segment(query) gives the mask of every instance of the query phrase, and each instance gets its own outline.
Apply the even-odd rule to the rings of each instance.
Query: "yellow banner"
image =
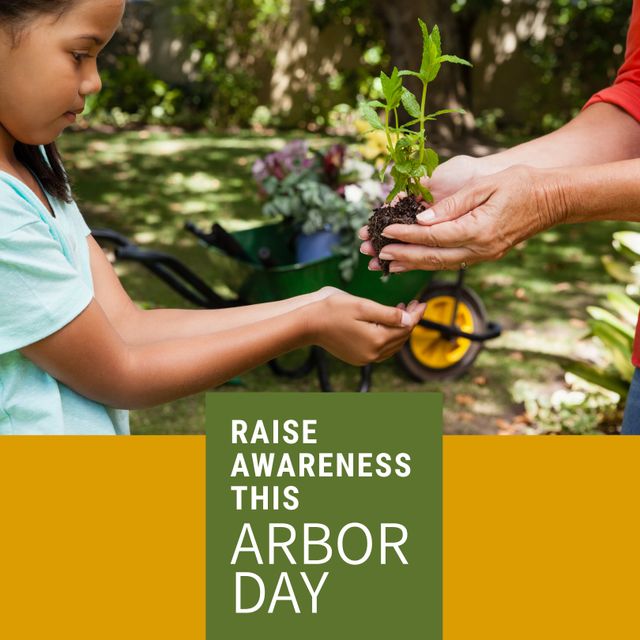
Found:
[[[125,438],[75,437],[8,437],[0,439],[0,638],[7,640],[203,640],[205,633],[205,437],[129,437]]]
[[[12,640],[205,640],[205,441],[203,437],[162,437],[116,438],[2,438],[0,446],[0,638]],[[611,437],[451,437],[444,437],[444,640],[635,640],[640,634],[636,611],[639,562],[636,541],[639,524],[637,489],[640,484],[640,439]]]
[[[444,437],[444,640],[638,640],[640,629],[637,610],[640,569],[638,492],[640,487],[640,437],[455,437]]]

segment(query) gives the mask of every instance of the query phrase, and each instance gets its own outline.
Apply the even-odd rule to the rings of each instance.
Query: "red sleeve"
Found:
[[[585,105],[583,109],[597,102],[605,102],[613,104],[623,109],[636,120],[640,121],[640,0],[633,0],[633,5],[629,30],[627,35],[625,59],[619,70],[613,85],[594,94]]]

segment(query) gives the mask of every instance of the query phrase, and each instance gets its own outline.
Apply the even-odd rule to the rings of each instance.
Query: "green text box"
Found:
[[[435,640],[441,639],[442,464],[441,459],[442,399],[441,394],[321,394],[317,393],[231,394],[218,393],[207,396],[207,638],[350,639],[416,638]],[[314,444],[266,444],[257,437],[265,433],[255,427],[260,419],[267,428],[275,421],[295,420],[300,426],[304,420],[316,420]],[[304,564],[303,546],[304,523],[328,526],[333,557],[325,564]],[[264,586],[264,603],[253,613],[236,612],[236,573],[255,574]],[[365,454],[363,471],[373,477],[320,477],[320,460],[325,461],[324,473],[337,474],[337,454],[343,454],[347,463],[352,452],[356,472],[359,454]],[[250,609],[260,604],[260,586],[252,575],[240,578],[240,609]],[[311,461],[315,477],[276,477],[276,471],[287,453],[298,473],[301,452],[305,462]],[[272,500],[274,491],[280,492],[280,509],[251,509],[250,487]],[[292,564],[281,548],[274,548],[273,564],[269,563],[269,523],[278,542],[295,533],[296,539],[288,548],[296,564]],[[248,440],[257,432],[255,444],[232,444],[232,420],[244,420],[248,426],[245,436]],[[247,530],[239,544],[241,533],[248,522],[264,564],[260,565],[254,552],[238,552],[236,565],[231,564],[236,546],[253,546]],[[272,453],[274,466],[272,477],[255,477],[252,454],[269,463]],[[345,526],[342,548],[346,557],[355,563],[368,551],[368,540],[360,525],[370,532],[371,554],[363,564],[348,564],[339,554],[338,536]],[[230,477],[239,453],[243,455],[252,477]],[[282,500],[285,487],[295,487],[298,509],[283,509]],[[396,548],[386,546],[386,564],[382,564],[381,542],[383,523],[388,544],[400,542],[406,529],[406,542]],[[314,591],[326,571],[325,580],[315,598],[317,613],[312,612],[313,599],[302,573]],[[327,553],[324,547],[310,546],[310,560],[320,559]],[[237,510],[237,495],[230,487],[245,486],[242,509]],[[274,595],[294,597],[301,613],[296,613],[291,599],[272,601]],[[310,537],[323,537],[325,531],[312,526]]]

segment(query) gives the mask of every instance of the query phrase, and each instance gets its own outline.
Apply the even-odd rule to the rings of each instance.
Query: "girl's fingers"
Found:
[[[416,307],[419,303],[418,301],[414,299],[415,300],[411,300],[409,304],[407,306],[407,310],[409,313],[413,313],[415,311]]]
[[[410,333],[423,316],[426,307],[426,303],[418,303],[412,300],[413,310],[410,314],[412,318],[412,325],[402,329],[395,329],[388,327],[383,328],[389,337],[389,339],[385,347],[381,352],[380,357],[377,361],[383,361],[390,357],[399,351],[409,337]],[[409,307],[406,308],[408,312]]]
[[[383,325],[390,329],[394,328],[407,327],[412,325],[412,317],[404,310],[394,307],[386,306],[370,300],[362,300],[361,315],[360,319],[371,323]]]
[[[369,240],[370,235],[369,237],[368,226],[366,225],[361,228],[360,228],[358,232],[358,236],[361,240],[365,241]]]

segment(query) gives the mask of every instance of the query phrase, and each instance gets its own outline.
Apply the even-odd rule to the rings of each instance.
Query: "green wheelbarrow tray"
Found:
[[[230,234],[246,254],[246,259],[232,258],[213,245],[208,245],[216,262],[230,260],[227,270],[230,276],[224,279],[241,300],[250,303],[259,303],[288,298],[318,290],[324,286],[333,286],[344,290],[354,295],[371,299],[387,305],[395,305],[401,302],[407,303],[421,292],[431,279],[431,273],[414,271],[381,278],[380,272],[368,271],[368,257],[361,254],[351,280],[347,281],[342,278],[339,266],[342,256],[332,256],[307,263],[296,263],[290,225],[276,223],[234,232]],[[266,266],[256,257],[267,248],[269,253],[269,259],[275,266]]]

